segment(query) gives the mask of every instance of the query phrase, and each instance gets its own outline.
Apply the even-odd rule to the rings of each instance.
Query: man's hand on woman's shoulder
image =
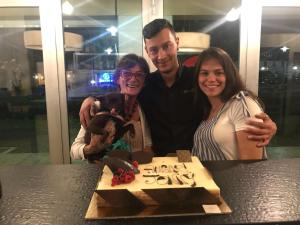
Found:
[[[91,108],[95,100],[95,98],[91,97],[89,97],[85,99],[84,100],[82,103],[79,114],[80,118],[80,122],[82,126],[86,129],[89,122],[91,118],[90,111]]]
[[[265,113],[262,112],[262,113],[255,115],[255,117],[263,121],[261,122],[260,122],[256,120],[251,120],[251,119],[247,121],[247,124],[251,126],[246,129],[247,134],[248,133],[249,133],[248,138],[251,140],[258,141],[257,147],[263,147],[269,144],[270,141],[272,137],[276,133],[277,129],[276,123],[272,121],[270,117]]]

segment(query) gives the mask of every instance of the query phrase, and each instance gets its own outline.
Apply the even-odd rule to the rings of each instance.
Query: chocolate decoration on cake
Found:
[[[110,151],[106,154],[110,157],[113,157],[121,159],[125,161],[130,162],[131,160],[131,156],[130,152],[123,150],[114,150]]]
[[[143,208],[144,206],[145,205],[130,192],[126,189],[119,189],[117,190],[96,190],[97,193],[106,201],[111,205],[115,207],[126,207],[130,206],[139,207]]]
[[[188,150],[177,150],[176,152],[178,159],[179,162],[192,162],[191,156],[191,152]]]
[[[168,175],[168,184],[171,185],[172,185],[172,181],[170,177]]]
[[[136,160],[139,164],[144,164],[151,163],[152,161],[152,159],[154,155],[152,151],[135,151],[137,152],[132,152],[131,157],[132,161]]]
[[[150,177],[145,180],[145,184],[152,184],[156,182],[156,177]]]
[[[153,199],[159,203],[159,205],[171,205],[175,204],[185,206],[195,205],[210,204],[216,204],[220,203],[220,199],[214,196],[208,191],[205,188],[201,187],[196,187],[194,188],[175,188],[153,189],[142,189],[142,191],[148,194]]]
[[[180,176],[180,180],[183,181],[184,184],[187,184],[191,186],[192,187],[196,186],[196,183],[194,179],[194,173],[189,173],[187,174],[183,174]]]
[[[113,173],[116,173],[119,168],[120,168],[126,171],[130,171],[130,170],[134,171],[135,174],[138,174],[140,171],[132,165],[126,161],[123,160],[118,158],[112,157],[104,157],[102,160],[104,164],[108,166]]]
[[[182,183],[181,179],[179,179],[179,178],[176,174],[175,177],[180,185],[183,185],[183,181]]]
[[[158,176],[156,179],[157,183],[161,185],[167,184],[168,182],[168,178],[165,176]]]
[[[143,177],[158,177],[159,175],[158,174],[154,174],[150,175],[146,174],[147,175],[143,175]]]

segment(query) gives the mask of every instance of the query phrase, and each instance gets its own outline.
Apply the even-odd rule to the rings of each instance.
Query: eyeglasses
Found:
[[[146,76],[146,74],[142,72],[133,72],[126,70],[121,70],[120,76],[121,75],[124,79],[128,79],[128,80],[134,77],[136,78],[140,78],[144,79]]]

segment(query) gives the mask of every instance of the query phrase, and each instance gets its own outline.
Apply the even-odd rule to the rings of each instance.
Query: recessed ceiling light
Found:
[[[64,14],[69,15],[71,15],[73,13],[74,7],[69,3],[71,2],[65,1],[62,6],[62,10]]]
[[[112,52],[113,51],[112,48],[107,48],[105,51],[109,56]]]
[[[282,46],[284,47],[280,48],[283,52],[286,52],[289,48],[286,46]]]
[[[111,33],[112,36],[116,36],[116,34],[118,31],[118,29],[114,26],[112,26],[106,29],[106,30]]]
[[[227,20],[225,21],[230,21],[230,22],[234,21],[238,19],[240,15],[240,8],[234,9],[236,8],[232,8],[226,15],[225,19]]]

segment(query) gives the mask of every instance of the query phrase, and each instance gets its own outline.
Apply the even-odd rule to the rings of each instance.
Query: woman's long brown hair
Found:
[[[226,53],[223,49],[215,47],[211,47],[200,53],[196,66],[195,73],[194,87],[195,89],[195,102],[201,101],[202,105],[204,120],[208,117],[211,107],[210,103],[207,97],[200,88],[198,83],[198,79],[199,73],[204,62],[208,60],[213,59],[217,60],[222,67],[226,78],[226,84],[224,89],[220,96],[222,101],[226,102],[232,97],[241,91],[246,91],[249,95],[251,97],[262,105],[264,104],[260,101],[255,94],[248,90],[246,90],[245,86],[241,79],[241,77],[238,70],[230,56]]]

